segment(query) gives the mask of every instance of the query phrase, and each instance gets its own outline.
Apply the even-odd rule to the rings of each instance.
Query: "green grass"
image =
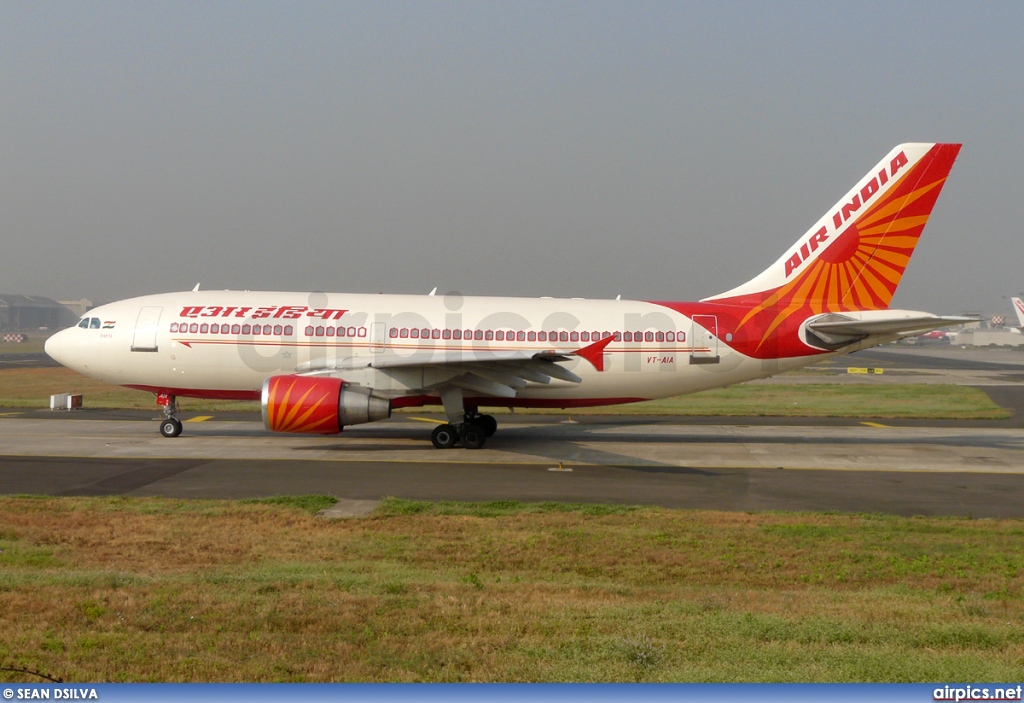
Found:
[[[15,354],[36,353],[42,353],[44,350],[44,344],[50,333],[41,332],[36,334],[28,334],[28,339],[26,342],[18,343],[0,341],[0,356]]]
[[[1012,413],[992,402],[982,390],[966,386],[939,384],[826,384],[780,384],[744,384],[678,397],[619,406],[551,411],[576,415],[589,414],[620,414],[706,416],[870,417],[883,418],[957,419],[1006,419]]]
[[[851,681],[1020,680],[1024,670],[1024,524],[1020,521],[797,513],[730,513],[547,503],[435,503],[389,499],[370,517],[330,521],[311,515],[331,497],[314,496],[241,502],[114,498],[0,498],[0,609],[16,616],[0,618],[0,660],[72,680],[151,681]],[[7,671],[0,679],[25,680]]]
[[[140,409],[154,410],[157,406],[151,393],[111,385],[83,376],[65,368],[41,368],[0,370],[0,407],[11,408],[49,408],[49,396],[58,393],[81,393],[85,408]],[[208,400],[181,398],[178,405],[183,412],[212,411],[226,412],[235,411],[259,412],[259,402]]]
[[[445,501],[416,501],[391,497],[383,501],[377,511],[380,516],[390,517],[416,515],[443,515],[447,516],[460,515],[478,517],[494,517],[525,514],[574,513],[591,516],[623,514],[642,509],[640,506],[593,504],[580,504],[548,501],[532,503],[527,503],[511,500],[475,502]]]
[[[950,385],[873,383],[795,384],[772,383],[740,385],[662,400],[624,405],[564,410],[521,409],[516,413],[563,414],[722,416],[771,416],[946,419],[1004,419],[1012,416],[1010,412],[996,405],[980,390],[966,386]],[[62,368],[0,370],[0,408],[46,408],[50,394],[66,392],[83,393],[85,408],[155,409],[155,403],[151,394],[101,383]],[[222,401],[181,398],[178,402],[182,412],[259,412],[259,402]],[[492,412],[508,412],[503,408],[492,408]]]
[[[309,513],[315,514],[334,505],[337,501],[334,497],[323,495],[303,495],[301,496],[275,496],[263,498],[241,500],[241,504],[258,504],[293,507]]]

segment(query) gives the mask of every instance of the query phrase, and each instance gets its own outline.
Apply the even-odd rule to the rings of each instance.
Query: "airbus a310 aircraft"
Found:
[[[274,432],[337,433],[347,426],[388,418],[392,409],[441,403],[449,422],[433,429],[434,446],[480,448],[497,427],[494,417],[478,412],[484,406],[567,408],[627,403],[680,395],[760,378],[968,319],[888,307],[959,150],[960,144],[907,143],[895,147],[773,264],[747,283],[697,302],[343,294],[198,290],[133,298],[92,309],[78,324],[49,338],[45,351],[60,364],[100,380],[154,393],[163,410],[162,435],[179,436],[176,397],[261,400],[264,425]]]

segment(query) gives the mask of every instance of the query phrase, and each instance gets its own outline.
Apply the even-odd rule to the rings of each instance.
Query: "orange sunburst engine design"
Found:
[[[343,382],[339,379],[288,375],[269,377],[264,384],[262,401],[264,425],[271,431],[280,432],[332,434],[340,432],[339,402]]]

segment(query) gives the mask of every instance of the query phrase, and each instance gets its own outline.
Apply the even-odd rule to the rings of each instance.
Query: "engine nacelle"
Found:
[[[270,431],[279,432],[330,434],[340,433],[344,426],[364,423],[389,418],[391,413],[390,399],[376,395],[368,389],[353,386],[335,378],[285,375],[271,377],[265,380],[262,389],[262,414],[265,427]]]

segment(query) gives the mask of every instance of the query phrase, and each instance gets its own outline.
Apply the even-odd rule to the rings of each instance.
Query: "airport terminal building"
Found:
[[[980,329],[958,332],[953,340],[953,344],[964,346],[1024,346],[1024,334],[1013,333],[1008,329],[997,328],[999,329]]]
[[[58,330],[75,324],[78,317],[73,311],[54,300],[39,296],[10,295],[0,294],[0,333],[27,333],[40,330]]]

